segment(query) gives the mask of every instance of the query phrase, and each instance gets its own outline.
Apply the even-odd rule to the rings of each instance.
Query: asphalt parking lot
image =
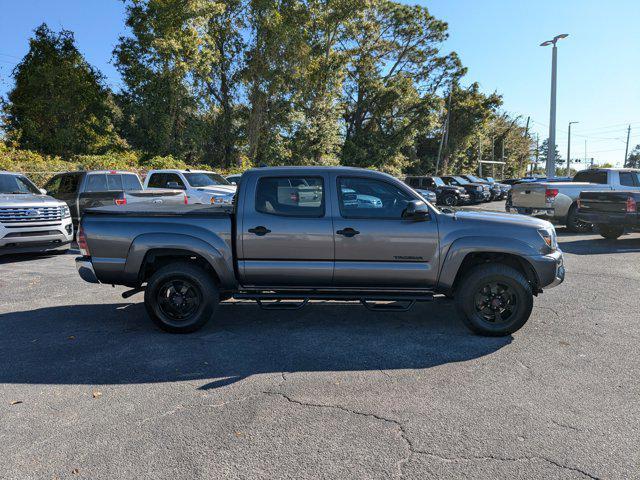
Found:
[[[266,312],[251,303],[223,304],[216,320],[197,333],[179,336],[162,333],[146,318],[141,294],[124,301],[119,294],[125,289],[84,283],[74,270],[74,254],[0,259],[0,477],[9,479],[96,478],[331,478],[640,478],[640,389],[638,379],[640,360],[640,234],[609,242],[594,234],[574,235],[558,230],[567,268],[566,283],[537,297],[531,320],[511,338],[473,337],[458,320],[449,300],[418,305],[409,313],[373,313],[356,304],[315,303],[299,311]]]

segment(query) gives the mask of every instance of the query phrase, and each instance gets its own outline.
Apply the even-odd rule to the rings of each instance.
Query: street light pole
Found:
[[[555,152],[556,144],[555,140],[556,132],[556,95],[557,73],[557,48],[556,44],[559,39],[567,38],[568,34],[561,34],[556,36],[551,40],[546,41],[540,44],[540,46],[547,46],[552,45],[552,61],[551,84],[550,115],[548,145],[546,172],[547,178],[555,177]]]
[[[568,127],[568,135],[567,156],[567,164],[566,175],[564,176],[570,176],[570,167],[571,159],[570,155],[571,143],[571,125],[573,124],[580,123],[576,121],[572,121],[574,122],[569,122]]]

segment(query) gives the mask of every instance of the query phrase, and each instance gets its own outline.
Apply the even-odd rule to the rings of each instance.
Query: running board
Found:
[[[311,300],[358,301],[370,311],[385,312],[405,312],[412,308],[416,302],[432,301],[434,295],[430,293],[418,294],[408,294],[370,293],[364,294],[360,292],[347,293],[317,292],[313,293],[305,292],[289,292],[275,293],[244,292],[234,294],[232,298],[246,300],[255,300],[263,310],[297,310],[302,308]],[[407,302],[403,305],[374,304],[374,302]]]

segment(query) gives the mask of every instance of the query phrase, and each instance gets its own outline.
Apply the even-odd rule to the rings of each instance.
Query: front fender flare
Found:
[[[447,248],[445,247],[446,252],[442,254],[443,261],[439,276],[438,285],[440,290],[449,290],[454,284],[458,272],[466,256],[472,253],[495,253],[508,254],[520,257],[523,260],[528,262],[527,257],[540,254],[531,245],[521,240],[514,238],[486,237],[482,236],[471,236],[458,239],[452,242]]]

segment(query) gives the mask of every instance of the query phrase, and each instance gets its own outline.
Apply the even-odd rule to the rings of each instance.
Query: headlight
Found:
[[[69,207],[66,204],[60,207],[61,209],[62,218],[68,218],[71,216]]]
[[[557,237],[556,233],[555,228],[551,227],[550,229],[542,229],[538,230],[539,235],[541,236],[545,243],[552,251],[556,250],[558,246],[557,241]]]

